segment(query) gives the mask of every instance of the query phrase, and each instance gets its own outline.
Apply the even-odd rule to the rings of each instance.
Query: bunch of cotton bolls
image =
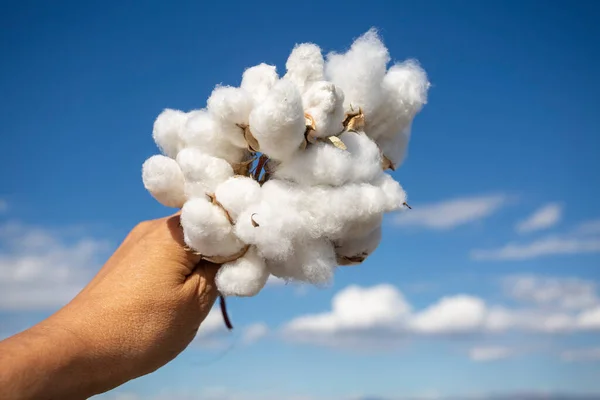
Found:
[[[330,282],[338,266],[360,264],[379,246],[382,233],[381,226],[384,214],[406,208],[406,193],[386,170],[398,167],[405,157],[413,119],[426,102],[429,85],[427,75],[417,62],[410,60],[392,65],[389,53],[376,30],[372,29],[356,39],[346,53],[331,53],[324,57],[319,47],[311,43],[297,44],[286,62],[286,74],[279,76],[275,67],[264,63],[244,70],[239,87],[217,85],[204,108],[187,112],[166,108],[154,122],[153,138],[163,154],[150,157],[143,165],[142,172],[145,187],[157,201],[168,207],[181,208],[181,222],[186,245],[207,260],[222,265],[215,279],[222,296],[254,296],[264,287],[270,275],[286,280],[320,285]]]

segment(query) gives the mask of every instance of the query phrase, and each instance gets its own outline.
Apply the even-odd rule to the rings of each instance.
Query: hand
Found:
[[[0,393],[11,399],[82,399],[111,389],[129,380],[152,372],[173,359],[189,345],[219,295],[213,282],[218,266],[204,262],[199,265],[200,257],[185,250],[178,214],[170,217],[144,222],[136,226],[95,277],[70,303],[46,320],[26,331],[0,343]]]

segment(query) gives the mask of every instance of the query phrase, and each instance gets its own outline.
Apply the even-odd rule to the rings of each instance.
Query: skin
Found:
[[[136,226],[89,284],[68,304],[50,317],[29,329],[0,342],[0,398],[8,400],[51,399],[85,399],[114,388],[132,379],[151,373],[172,360],[190,344],[218,296],[214,281],[218,266],[200,261],[200,257],[185,250],[182,231],[179,224],[179,214],[168,217],[144,222]]]

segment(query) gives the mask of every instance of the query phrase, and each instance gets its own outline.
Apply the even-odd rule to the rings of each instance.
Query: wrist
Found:
[[[40,399],[53,399],[78,400],[87,398],[110,389],[120,383],[111,383],[111,365],[102,365],[103,360],[96,355],[101,353],[94,348],[93,341],[78,332],[73,325],[64,322],[69,318],[54,316],[0,343],[0,392],[7,394],[9,399],[19,400]]]

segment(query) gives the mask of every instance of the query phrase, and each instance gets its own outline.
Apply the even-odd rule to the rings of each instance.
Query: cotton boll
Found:
[[[222,209],[208,201],[204,196],[187,201],[182,208],[181,215],[181,223],[184,233],[184,241],[191,248],[205,256],[229,256],[241,250],[244,246],[233,233],[231,225],[225,213]]]
[[[377,178],[382,173],[381,166],[381,156],[379,148],[369,137],[362,133],[352,132],[346,132],[339,136],[346,146],[346,151],[326,143],[317,143],[308,147],[303,151],[295,153],[290,159],[280,164],[274,172],[274,177],[278,179],[287,179],[303,185],[330,185],[339,186],[349,183],[355,183],[370,182]]]
[[[347,184],[341,187],[327,188],[312,188],[306,197],[302,199],[303,205],[298,207],[302,208],[306,207],[310,210],[311,222],[310,228],[314,236],[323,235],[333,240],[339,239],[348,235],[350,230],[361,232],[367,227],[377,223],[377,219],[389,209],[389,200],[381,188],[370,184],[364,183],[360,184]]]
[[[205,195],[214,193],[218,185],[233,176],[233,170],[230,164],[225,161],[225,160],[207,155],[197,148],[186,148],[178,153],[177,160],[186,181],[186,194],[190,197],[204,197]]]
[[[259,104],[263,102],[271,90],[275,85],[279,79],[275,66],[262,63],[259,65],[246,69],[243,74],[240,87],[253,97],[255,104]]]
[[[325,67],[325,72],[327,79],[343,89],[345,96],[344,106],[346,110],[362,108],[367,120],[382,103],[382,89],[381,84],[385,75],[387,66],[390,60],[390,55],[375,29],[371,29],[355,41],[347,52],[343,54],[331,53],[327,56],[327,61]]]
[[[256,248],[251,247],[244,256],[232,262],[224,264],[218,271],[215,279],[217,288],[222,295],[227,296],[238,296],[242,297],[253,296],[259,293],[265,285],[270,274],[269,273],[264,259],[258,255]]]
[[[179,110],[169,109],[165,109],[159,114],[154,123],[153,128],[153,139],[164,155],[165,155],[174,159],[182,146],[182,142],[180,137],[180,133],[188,117],[187,113]]]
[[[142,179],[145,187],[158,202],[168,207],[178,208],[182,207],[186,200],[184,189],[184,176],[177,162],[171,158],[161,155],[154,155],[146,160],[142,167]]]
[[[234,231],[237,237],[245,243],[255,245],[263,257],[275,260],[285,260],[293,250],[292,243],[293,236],[290,228],[290,223],[289,214],[294,211],[284,207],[273,207],[273,205],[262,201],[260,204],[251,206],[239,214],[238,218],[234,227]]]
[[[379,245],[382,237],[382,232],[381,225],[379,226],[363,236],[350,238],[344,238],[336,242],[335,251],[337,255],[338,263],[345,265],[356,265],[361,263],[370,255],[374,252]]]
[[[381,151],[391,163],[391,168],[396,169],[402,164],[407,156],[411,130],[410,131],[410,126],[396,133],[396,135],[391,137],[383,137],[379,138],[378,143]]]
[[[324,81],[320,81],[314,83],[303,96],[303,105],[306,113],[310,115],[313,119],[316,127],[315,131],[310,134],[314,137],[324,137],[338,134],[344,129],[343,122],[345,118],[344,103],[344,95],[343,91],[332,83]]]
[[[253,100],[250,94],[246,91],[242,89],[229,86],[218,86],[212,93],[207,102],[207,108],[214,118],[218,127],[217,129],[225,135],[229,141],[237,147],[245,149],[247,146],[243,130],[240,126],[248,125],[248,118],[253,106]]]
[[[415,116],[427,102],[427,92],[430,86],[426,73],[415,60],[409,60],[390,68],[383,81],[383,86],[385,102],[379,110],[367,122],[366,132],[380,144],[383,152],[396,166],[401,164],[405,156],[410,137],[410,127]]]
[[[251,178],[242,176],[233,176],[217,186],[215,193],[217,201],[227,210],[234,221],[237,221],[239,214],[251,205],[259,203],[261,199],[261,186],[257,181]]]
[[[280,231],[292,232],[293,240],[326,237],[332,240],[340,239],[348,235],[349,230],[357,231],[356,235],[368,232],[376,227],[382,214],[390,209],[391,200],[381,187],[369,183],[353,184],[348,184],[339,187],[317,186],[302,186],[289,182],[278,180],[267,181],[262,187],[264,203],[270,199],[274,205],[268,205],[268,208],[276,209],[282,214]]]
[[[288,81],[280,80],[273,88],[263,102],[253,109],[249,117],[250,130],[260,145],[260,151],[272,158],[279,161],[289,158],[297,151],[304,140],[306,126],[301,96],[294,84]]]
[[[294,243],[294,252],[285,262],[269,261],[267,265],[270,273],[277,277],[288,280],[307,282],[314,284],[322,284],[330,282],[333,277],[334,271],[337,266],[335,251],[332,243],[325,239],[320,239],[301,242]]]
[[[381,225],[383,221],[384,211],[373,213],[355,218],[347,223],[343,232],[337,236],[337,240],[350,239],[364,237]]]
[[[382,206],[382,210],[385,212],[389,212],[396,211],[403,208],[407,200],[406,193],[398,181],[397,181],[390,175],[386,173],[383,173],[373,182],[381,191],[383,195],[381,196]]]
[[[299,267],[301,274],[302,280],[315,284],[321,284],[330,282],[337,264],[334,248],[332,243],[325,239],[307,242],[304,246],[298,246],[296,253],[300,262]]]
[[[308,88],[315,82],[323,80],[324,76],[324,60],[320,49],[317,45],[310,43],[304,43],[295,46],[287,60],[286,65],[287,72],[284,77],[292,82],[297,86],[301,93],[305,93]]]
[[[244,156],[245,150],[232,144],[227,138],[228,135],[222,132],[222,128],[216,124],[213,117],[208,111],[203,109],[191,112],[181,132],[181,137],[185,147],[194,147],[200,149],[205,153],[214,157],[221,158],[232,164],[239,163]],[[238,133],[243,137],[239,128],[235,127]]]

